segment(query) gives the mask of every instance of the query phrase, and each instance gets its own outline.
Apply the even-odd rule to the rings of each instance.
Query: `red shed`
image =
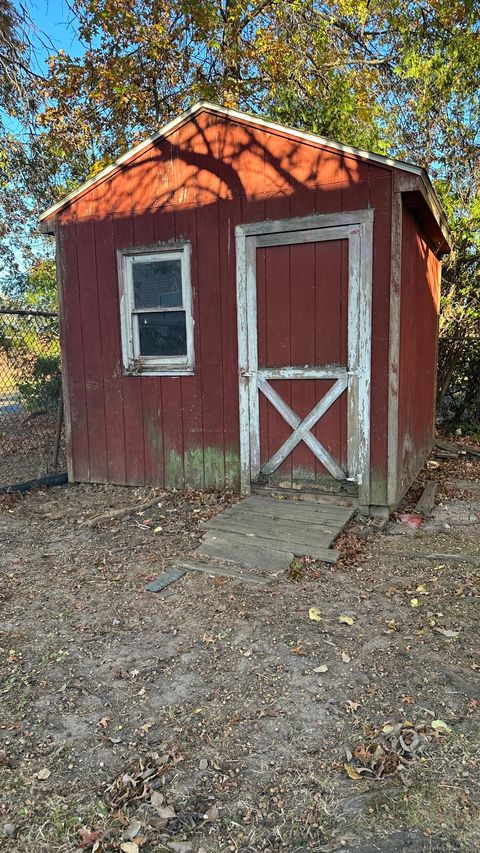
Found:
[[[447,224],[425,170],[202,101],[44,213],[41,227],[57,239],[69,479],[79,481],[174,487],[284,488],[347,495],[371,511],[396,505],[430,452],[433,437],[438,307],[442,255],[450,250]]]

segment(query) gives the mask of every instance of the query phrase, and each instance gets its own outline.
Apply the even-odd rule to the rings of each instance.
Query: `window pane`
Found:
[[[175,356],[186,355],[186,320],[184,311],[166,312],[138,314],[140,352],[140,356]]]
[[[182,306],[181,263],[180,259],[168,259],[143,262],[134,259],[133,266],[134,299],[136,308],[176,307]]]

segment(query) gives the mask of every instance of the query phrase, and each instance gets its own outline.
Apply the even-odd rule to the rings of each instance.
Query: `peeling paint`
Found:
[[[387,506],[387,472],[385,469],[378,467],[373,467],[370,471],[370,500],[372,505],[381,506]]]
[[[166,454],[165,461],[165,487],[170,488],[182,488],[184,485],[184,463],[183,456],[173,450],[169,450]]]
[[[228,488],[238,489],[240,477],[240,460],[238,450],[231,449],[224,452],[223,448],[209,446],[205,448],[199,446],[187,449],[183,456],[176,451],[171,449],[166,453],[165,470],[165,486],[169,488],[176,487],[215,488],[219,489]]]

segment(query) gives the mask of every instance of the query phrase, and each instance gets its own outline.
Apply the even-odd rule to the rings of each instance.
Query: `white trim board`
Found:
[[[193,374],[195,367],[194,340],[194,324],[192,306],[192,290],[190,265],[191,243],[183,241],[177,242],[157,243],[147,247],[137,247],[117,250],[117,263],[119,287],[122,358],[124,375],[154,375],[171,376]],[[181,289],[182,293],[181,304],[176,306],[158,306],[149,308],[135,308],[133,270],[134,261],[146,263],[163,257],[181,262]],[[186,353],[180,356],[142,356],[140,352],[138,317],[145,314],[183,312],[185,317],[186,343]]]
[[[322,215],[238,225],[236,229],[237,269],[237,320],[239,369],[241,491],[248,494],[260,471],[259,418],[259,395],[260,391],[270,400],[295,432],[273,458],[273,466],[285,450],[290,452],[299,436],[320,459],[325,450],[308,431],[322,413],[322,405],[318,404],[302,423],[267,383],[269,379],[335,378],[339,395],[346,389],[348,394],[347,453],[348,478],[359,483],[359,500],[362,505],[370,504],[370,403],[372,262],[373,240],[373,209],[345,213]],[[302,236],[304,242],[346,239],[349,244],[348,329],[348,365],[288,366],[281,368],[259,368],[257,341],[256,249],[261,246],[288,245],[298,242]],[[329,456],[321,460],[337,479],[344,473]]]
[[[340,143],[322,136],[288,127],[273,121],[206,101],[200,101],[165,125],[157,132],[127,152],[97,174],[41,214],[38,221],[41,223],[53,216],[83,193],[135,158],[151,145],[162,139],[166,138],[191,119],[203,112],[247,123],[255,127],[274,132],[286,134],[291,138],[318,145],[391,168],[409,172],[419,177],[425,186],[427,201],[438,223],[443,223],[445,218],[438,198],[425,169],[413,164]]]

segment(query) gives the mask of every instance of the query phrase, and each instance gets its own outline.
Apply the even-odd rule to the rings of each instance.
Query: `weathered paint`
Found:
[[[304,468],[310,470],[309,482],[323,477],[327,470],[339,482],[349,477],[361,485],[361,499],[369,503],[369,480],[372,242],[373,210],[366,210],[277,220],[237,226],[237,302],[240,363],[240,406],[242,473],[242,491],[247,491],[250,479],[262,481],[275,473],[293,485]],[[333,364],[331,373],[325,367]]]
[[[397,501],[401,498],[422,466],[432,447],[434,435],[436,372],[436,357],[440,280],[440,263],[425,238],[419,231],[418,226],[412,214],[404,205],[402,216],[402,247],[399,348],[398,415],[398,444]]]
[[[216,447],[205,447],[201,446],[189,448],[183,457],[173,450],[167,451],[165,463],[165,480],[172,486],[179,488],[203,488],[205,484],[205,468],[208,472],[208,487],[239,489],[239,466],[240,462],[238,452],[227,450],[225,455]]]
[[[66,407],[69,471],[71,480],[178,486],[240,486],[240,436],[238,382],[239,354],[237,344],[235,228],[238,224],[374,209],[372,276],[371,431],[372,501],[383,505],[387,500],[388,383],[392,190],[392,173],[398,164],[365,158],[355,152],[269,125],[250,124],[248,119],[204,109],[174,128],[169,137],[160,137],[74,198],[58,213],[63,360],[68,379]],[[125,376],[122,370],[116,254],[118,250],[176,240],[190,242],[194,326],[195,372],[192,376]],[[300,304],[291,311],[295,345],[301,350],[305,311]],[[293,453],[295,470],[305,469],[305,448],[299,445]]]

